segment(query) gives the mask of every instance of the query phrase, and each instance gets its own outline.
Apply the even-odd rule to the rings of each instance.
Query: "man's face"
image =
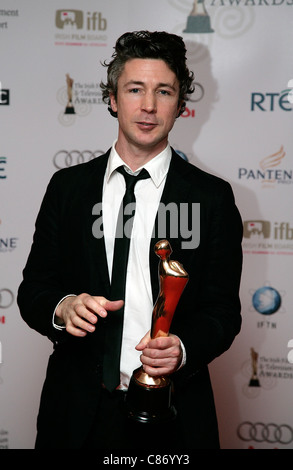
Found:
[[[119,147],[125,151],[126,149],[145,150],[153,156],[162,151],[165,147],[167,143],[169,133],[172,128],[180,108],[178,104],[179,98],[179,81],[174,73],[163,60],[155,59],[131,59],[126,63],[123,71],[118,81],[117,101],[111,94],[111,104],[113,111],[117,112],[119,125],[118,142]]]

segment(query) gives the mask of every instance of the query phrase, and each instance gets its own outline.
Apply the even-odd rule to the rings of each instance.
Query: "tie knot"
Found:
[[[126,189],[133,189],[137,181],[140,180],[149,178],[150,176],[147,170],[143,168],[138,175],[132,175],[126,172],[126,171],[123,166],[121,166],[117,168],[117,171],[123,175],[125,180],[126,185]]]

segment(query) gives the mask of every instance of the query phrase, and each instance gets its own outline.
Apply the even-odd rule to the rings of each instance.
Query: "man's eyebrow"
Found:
[[[129,80],[128,82],[124,84],[124,88],[125,87],[132,85],[139,85],[144,86],[145,84],[145,82],[136,80]],[[176,86],[170,83],[166,83],[162,82],[157,84],[157,88],[164,87],[170,88],[171,89],[175,91],[176,91]]]
[[[140,81],[133,80],[129,80],[128,82],[124,84],[124,87],[126,87],[130,85],[144,85],[144,82]]]
[[[175,91],[176,91],[176,88],[174,84],[170,83],[166,83],[162,82],[164,83],[159,83],[158,87],[166,87],[171,89]]]

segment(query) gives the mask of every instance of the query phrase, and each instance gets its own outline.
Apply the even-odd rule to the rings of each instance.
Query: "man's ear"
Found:
[[[176,118],[178,118],[180,116],[181,112],[182,105],[184,104],[184,100],[181,100],[178,105],[177,111],[177,115]]]
[[[117,105],[115,97],[113,93],[111,93],[110,96],[110,102],[111,108],[113,112],[117,112]]]

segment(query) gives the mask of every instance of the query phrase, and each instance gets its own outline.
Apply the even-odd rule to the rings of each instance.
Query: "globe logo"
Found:
[[[281,304],[281,297],[277,290],[271,287],[266,286],[260,288],[256,290],[252,298],[252,302],[255,309],[260,313],[265,315],[269,315],[273,314],[280,308]]]

